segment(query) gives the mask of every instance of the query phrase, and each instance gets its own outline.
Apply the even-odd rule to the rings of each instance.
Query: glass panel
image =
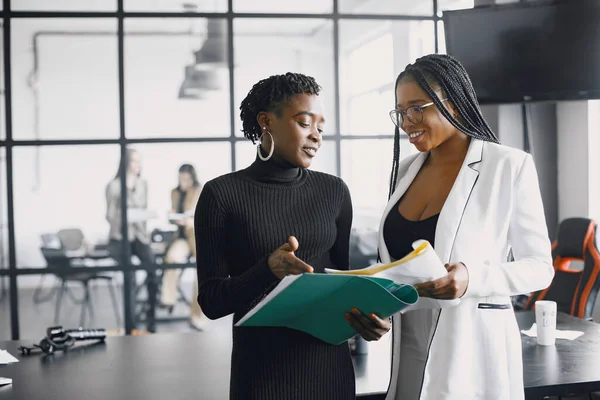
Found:
[[[354,226],[373,227],[377,228],[384,208],[387,203],[389,188],[389,179],[391,171],[393,152],[393,139],[370,139],[368,140],[342,140],[341,146],[342,162],[342,177],[349,187],[352,197],[355,213]],[[416,152],[416,148],[409,143],[406,137],[402,137],[400,144],[401,159]]]
[[[89,328],[103,328],[114,334],[123,327],[122,273],[113,271],[107,272],[95,272],[90,260],[90,271],[88,276],[92,278],[87,290],[89,297],[86,302],[85,295],[86,291],[85,286],[79,278],[73,274],[66,274],[69,278],[63,288],[62,284],[63,280],[58,276],[52,273],[41,275],[33,275],[19,276],[17,282],[19,301],[19,310],[20,332],[21,339],[33,344],[38,343],[46,334],[46,328],[59,325],[66,329]],[[52,258],[59,260],[61,255],[57,252]]]
[[[227,12],[228,4],[227,0],[221,0],[203,1],[199,0],[183,2],[179,0],[155,0],[151,1],[143,0],[124,0],[124,7],[125,11],[154,12],[187,12],[191,13],[198,12]]]
[[[173,225],[169,223],[168,215],[172,210],[171,197],[171,191],[178,186],[178,170],[182,164],[191,164],[194,168],[199,182],[202,186],[208,181],[224,174],[231,172],[231,146],[229,142],[206,142],[202,143],[141,144],[130,147],[137,152],[140,158],[143,178],[147,181],[147,209],[156,215],[148,221],[148,230],[163,229]]]
[[[115,138],[119,137],[119,105],[116,20],[110,19],[14,19],[12,23],[12,88],[13,138],[21,140]]]
[[[314,159],[310,168],[312,170],[323,172],[333,175],[337,175],[336,166],[336,162],[337,158],[336,153],[336,142],[332,140],[324,140],[320,149],[317,155]],[[249,141],[247,142],[236,142],[236,169],[239,170],[246,168],[255,161],[257,153],[256,152],[256,146]]]
[[[65,11],[116,11],[117,7],[117,0],[96,0],[92,1],[70,0],[51,1],[29,0],[11,0],[11,7],[13,11]]]
[[[374,14],[397,15],[422,16],[433,16],[433,0],[396,0],[392,1],[386,0],[339,0],[339,10],[341,13],[358,14]]]
[[[393,133],[393,126],[389,120],[388,113],[394,106],[394,83],[397,76],[406,66],[420,56],[435,52],[433,21],[372,21],[340,21],[340,100],[341,132],[345,135],[377,135]]]
[[[139,214],[143,223],[134,225],[135,238],[147,238],[146,245],[137,243],[131,247],[135,256],[132,262],[145,264],[146,262],[188,264],[179,277],[176,270],[166,270],[158,272],[159,291],[155,302],[174,307],[171,314],[163,307],[156,307],[156,319],[171,319],[179,317],[190,318],[190,307],[184,303],[194,301],[193,288],[197,285],[193,255],[194,248],[187,241],[167,252],[168,248],[177,235],[183,234],[183,239],[189,239],[184,230],[181,234],[171,215],[173,211],[180,212],[194,211],[197,200],[193,192],[185,196],[181,211],[177,202],[173,205],[172,192],[179,185],[179,169],[184,164],[189,164],[194,167],[199,185],[203,185],[208,181],[231,171],[231,146],[229,142],[207,142],[201,143],[143,144],[130,147],[137,153],[137,162],[141,164],[141,176],[145,182],[145,189],[141,193],[136,185],[133,194],[135,213],[130,209],[128,216],[130,222]],[[142,289],[137,297],[138,309],[149,301],[145,284],[146,272],[138,271],[136,275],[138,287]],[[191,331],[188,321],[180,324],[164,324],[159,321],[156,327],[156,332],[173,331]],[[213,322],[199,316],[200,323],[204,325]],[[139,324],[137,329],[146,329],[147,325]],[[183,292],[184,298],[180,298],[178,288]],[[182,219],[193,224],[193,219]],[[143,257],[150,254],[151,260]]]
[[[191,19],[187,20],[129,19],[125,21],[125,93],[126,133],[128,137],[222,137],[230,135],[229,84],[226,48],[226,21],[222,19]]]
[[[283,74],[287,72],[298,72],[314,77],[323,89],[320,96],[324,102],[326,119],[325,134],[333,134],[337,130],[334,119],[335,105],[332,21],[319,19],[235,19],[234,23],[235,85],[236,135],[243,136],[239,119],[239,105],[256,82],[275,74]],[[269,51],[262,51],[256,47],[259,42],[261,48]]]
[[[43,267],[48,263],[42,250],[46,248],[54,249],[64,247],[62,242],[66,240],[75,242],[68,245],[72,251],[102,249],[108,239],[109,226],[106,219],[106,189],[108,182],[112,180],[119,166],[120,152],[118,145],[104,145],[80,146],[24,147],[13,148],[14,173],[13,177],[15,228],[18,267]],[[61,240],[59,232],[64,229],[72,229],[64,234],[69,238]],[[104,263],[113,264],[112,260],[103,260]]]
[[[292,1],[253,0],[233,0],[233,12],[260,13],[329,13],[333,11],[333,4],[332,0],[318,0]]]
[[[443,11],[454,10],[473,8],[474,6],[474,0],[438,0],[438,16],[443,16]]]

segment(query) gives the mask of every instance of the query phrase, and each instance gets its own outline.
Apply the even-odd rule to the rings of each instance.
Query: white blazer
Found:
[[[511,305],[510,296],[544,289],[551,283],[554,273],[551,256],[551,250],[536,170],[531,156],[520,150],[480,140],[472,139],[463,164],[439,216],[435,236],[435,251],[444,263],[464,262],[468,270],[470,283],[458,306],[438,310],[431,334],[420,399],[425,400],[517,400],[524,399],[521,338],[512,307],[502,308],[488,305]],[[390,211],[411,184],[427,157],[427,153],[420,153],[403,159],[399,166],[399,181],[382,217],[379,238],[379,250],[382,263],[391,261],[383,236],[383,224]],[[400,333],[400,318],[393,318],[392,378],[386,400],[394,400],[399,369]],[[512,246],[514,261],[507,263],[507,257]]]

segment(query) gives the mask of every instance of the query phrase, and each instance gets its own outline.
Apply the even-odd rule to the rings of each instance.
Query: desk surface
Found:
[[[600,390],[600,324],[579,319],[559,312],[557,320],[557,329],[581,331],[585,334],[574,340],[557,339],[555,346],[538,346],[536,339],[522,335],[524,379],[525,390],[527,397],[535,398],[543,395],[562,396],[574,393],[586,393]],[[535,320],[534,314],[530,312],[517,312],[517,320],[521,329],[529,329]]]
[[[179,333],[136,336],[108,337],[105,343],[86,345],[78,344],[66,353],[59,352],[51,356],[45,356],[40,354],[21,356],[17,349],[20,343],[29,345],[29,342],[0,342],[0,349],[5,349],[18,358],[21,362],[0,367],[0,376],[13,378],[13,385],[0,387],[0,400],[55,400],[102,400],[109,399],[178,400],[201,399],[214,400],[227,399],[229,391],[231,345],[231,327],[227,330],[217,329],[199,333]],[[390,369],[389,335],[379,343],[370,343],[369,354],[353,357],[357,381],[357,393],[361,395],[386,392],[389,380]]]
[[[19,358],[21,362],[0,367],[0,376],[13,378],[13,385],[0,387],[0,400],[35,399],[56,400],[153,399],[227,399],[230,372],[231,330],[216,329],[209,332],[161,334],[143,336],[109,337],[105,344],[79,345],[67,352],[48,356],[36,355],[22,356],[17,352],[18,342],[0,342],[0,346]],[[525,388],[528,399],[544,395],[564,395],[574,392],[582,393],[600,390],[600,325],[559,313],[558,329],[580,330],[586,333],[575,341],[558,340],[555,347],[538,346],[535,339],[522,335]],[[380,343],[371,343],[368,355],[354,357],[358,395],[384,393],[387,389],[390,371],[389,334]],[[535,319],[531,312],[516,313],[520,328],[529,328]]]

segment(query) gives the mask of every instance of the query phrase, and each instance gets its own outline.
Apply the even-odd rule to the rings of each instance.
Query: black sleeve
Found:
[[[342,198],[339,213],[337,219],[337,237],[335,242],[330,251],[331,260],[336,269],[345,270],[349,270],[349,245],[353,216],[353,211],[351,198],[349,190],[346,184],[342,182]]]
[[[198,292],[198,301],[205,315],[211,319],[216,319],[233,313],[247,310],[250,304],[267,290],[278,280],[267,265],[267,255],[245,273],[231,278],[226,259],[226,217],[212,188],[209,183],[203,189],[196,207],[194,221],[197,256]]]

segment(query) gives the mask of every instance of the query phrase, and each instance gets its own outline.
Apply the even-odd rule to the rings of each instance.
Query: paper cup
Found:
[[[556,324],[557,304],[553,301],[535,301],[535,313],[537,329],[537,344],[544,346],[550,346],[555,345],[556,333]]]

